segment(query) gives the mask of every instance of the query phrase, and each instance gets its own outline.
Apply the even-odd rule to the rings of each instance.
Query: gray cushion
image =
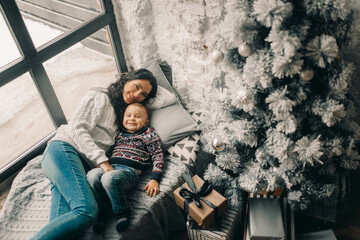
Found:
[[[173,144],[199,130],[199,126],[196,122],[178,100],[178,101],[173,104],[163,108],[157,109],[151,111],[151,125],[155,128],[159,135],[162,143],[163,149],[166,149]],[[155,59],[150,59],[143,64],[142,68],[145,68],[149,70],[153,73],[157,80],[158,84],[176,95],[177,94],[168,81],[165,76],[161,69],[157,60]]]

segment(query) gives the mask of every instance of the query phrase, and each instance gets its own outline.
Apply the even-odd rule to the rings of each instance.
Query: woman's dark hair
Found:
[[[123,115],[126,108],[128,104],[124,101],[123,96],[123,89],[126,83],[133,80],[147,80],[151,83],[152,88],[150,92],[146,98],[141,103],[146,104],[150,98],[155,97],[157,90],[157,83],[156,79],[152,73],[152,72],[146,69],[142,68],[131,72],[121,74],[114,83],[110,84],[110,85],[107,89],[107,93],[110,99],[112,105],[114,109],[116,116],[116,120],[118,127],[122,126]]]

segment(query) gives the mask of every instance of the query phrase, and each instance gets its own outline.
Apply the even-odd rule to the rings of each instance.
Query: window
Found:
[[[9,29],[6,24],[5,20],[2,14],[0,14],[0,52],[2,56],[1,58],[0,56],[0,68],[20,57],[22,56],[16,46],[16,44],[13,38]],[[5,56],[7,57],[5,59],[4,55]]]
[[[6,43],[9,49],[11,44],[16,47],[14,53],[4,62],[0,62],[0,143],[2,147],[0,154],[0,183],[5,180],[16,172],[35,156],[43,151],[48,140],[54,135],[56,128],[67,121],[79,101],[90,87],[104,87],[114,80],[116,72],[123,72],[127,71],[113,11],[111,0],[86,1],[74,0],[70,1],[75,7],[79,19],[71,20],[64,16],[66,8],[70,8],[71,4],[64,1],[54,1],[0,0],[1,8],[0,27],[11,40]],[[36,17],[30,16],[33,11],[38,12],[41,6],[33,6],[35,2],[43,2],[47,4],[60,4],[61,11],[52,11],[59,6],[51,5],[44,6],[46,12],[40,14],[40,19],[49,16],[47,26],[53,26],[55,31],[48,34],[38,33],[32,27],[37,24]],[[58,21],[70,22],[69,27],[61,22],[62,29],[54,27]],[[83,9],[87,9],[84,13],[92,13],[87,16],[78,14]],[[22,5],[27,6],[20,11]],[[92,68],[85,68],[85,66],[92,66]],[[109,57],[112,53],[114,57]]]

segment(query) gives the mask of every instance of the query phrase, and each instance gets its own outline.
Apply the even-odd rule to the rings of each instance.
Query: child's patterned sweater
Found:
[[[134,133],[130,133],[125,130],[121,130],[116,138],[116,142],[110,158],[109,163],[114,164],[114,163],[119,164],[127,165],[136,169],[143,170],[150,168],[152,164],[152,172],[151,179],[159,181],[163,170],[163,153],[159,136],[158,135],[154,128],[148,125],[142,129]]]

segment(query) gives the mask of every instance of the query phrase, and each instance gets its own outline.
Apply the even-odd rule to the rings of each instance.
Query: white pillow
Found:
[[[172,93],[163,87],[159,85],[158,86],[158,87],[156,95],[154,98],[149,99],[148,103],[146,105],[147,108],[150,109],[157,109],[165,107],[170,105],[176,102],[177,100],[176,96]]]

